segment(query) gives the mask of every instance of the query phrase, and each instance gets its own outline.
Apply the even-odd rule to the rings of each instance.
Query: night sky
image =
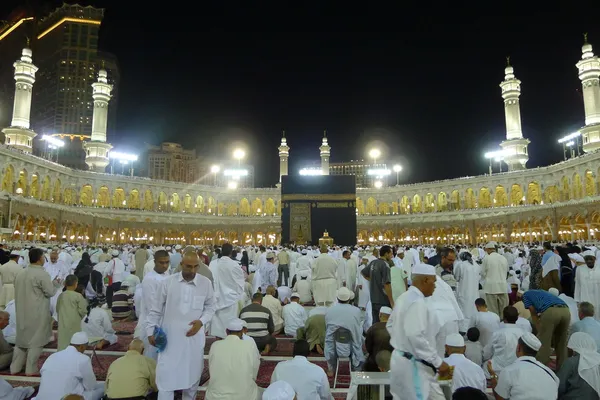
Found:
[[[363,3],[299,2],[290,9],[289,2],[218,2],[222,7],[189,1],[159,2],[124,0],[91,3],[106,8],[99,47],[116,54],[122,69],[117,132],[110,140],[120,146],[139,147],[140,141],[156,144],[172,140],[197,149],[200,155],[229,158],[236,142],[245,144],[256,171],[257,186],[273,186],[278,178],[277,148],[284,128],[291,148],[290,173],[319,158],[318,149],[323,132],[327,128],[333,162],[364,158],[373,141],[384,144],[384,159],[403,164],[402,183],[410,183],[486,173],[488,164],[482,152],[496,149],[505,136],[504,111],[499,84],[504,78],[505,57],[509,54],[517,76],[522,82],[521,110],[524,136],[530,139],[528,168],[545,165],[562,160],[562,148],[556,140],[584,125],[583,102],[575,65],[581,56],[582,32],[588,32],[596,53],[600,53],[600,2],[571,2],[560,9],[534,8],[527,3],[488,2],[479,8],[438,7],[435,2],[422,2],[420,6],[399,4],[384,8],[348,8],[348,4],[367,4]],[[2,0],[4,10],[22,1]]]

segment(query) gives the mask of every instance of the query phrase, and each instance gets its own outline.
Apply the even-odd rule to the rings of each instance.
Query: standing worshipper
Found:
[[[590,335],[582,332],[574,332],[570,338],[567,347],[572,350],[574,354],[564,362],[557,374],[560,381],[558,392],[560,400],[576,400],[583,399],[596,400],[600,399],[600,355],[597,348],[596,343]]]
[[[529,289],[540,289],[541,282],[542,276],[542,257],[538,249],[532,249],[529,253],[529,265],[530,273],[528,277],[529,279]]]
[[[475,301],[479,296],[480,266],[473,261],[471,253],[464,251],[459,254],[459,261],[454,268],[454,276],[457,282],[456,300],[463,313],[464,318],[459,329],[462,332],[466,332],[469,326],[470,320],[477,312],[475,305]]]
[[[161,326],[168,339],[168,343],[164,351],[159,354],[157,369],[157,385],[159,389],[159,400],[173,400],[175,390],[183,390],[183,400],[191,400],[196,398],[198,388],[204,365],[202,361],[204,356],[205,336],[204,326],[210,322],[215,312],[216,300],[210,280],[197,273],[200,260],[196,253],[190,252],[184,255],[181,263],[182,271],[171,276],[161,283],[156,299],[152,302],[147,319],[146,333],[150,344],[155,346],[154,329]]]
[[[338,288],[343,286],[348,287],[351,291],[355,291],[357,272],[358,266],[356,260],[351,257],[351,252],[348,250],[344,250],[342,254],[342,259],[339,260],[337,273],[338,279]]]
[[[392,292],[391,284],[390,267],[388,262],[391,261],[393,254],[390,246],[384,245],[379,249],[379,258],[370,262],[361,272],[362,276],[366,278],[369,282],[369,287],[372,310],[373,323],[379,322],[379,312],[381,307],[394,307],[394,300]]]
[[[142,244],[139,249],[136,250],[134,258],[135,264],[135,272],[138,277],[142,282],[144,277],[144,266],[149,259],[149,255],[146,249],[146,244]]]
[[[316,305],[324,305],[329,306],[336,300],[337,280],[336,275],[337,267],[337,263],[328,253],[327,246],[322,245],[320,249],[320,254],[318,258],[317,257],[312,265],[312,286],[314,299]]]
[[[29,251],[30,265],[18,274],[15,280],[15,296],[17,331],[17,335],[11,367],[11,374],[19,374],[25,366],[25,374],[29,376],[38,374],[38,368],[37,364],[43,348],[48,342],[52,334],[52,319],[49,312],[50,306],[50,299],[58,289],[58,283],[51,280],[49,275],[42,269],[45,261],[43,249],[34,248]]]
[[[487,254],[483,260],[481,276],[486,280],[483,287],[485,294],[487,307],[493,312],[500,316],[503,309],[509,305],[507,287],[508,264],[505,258],[501,255],[497,253],[496,242],[490,242],[484,247]]]
[[[289,286],[291,285],[290,276],[290,258],[288,253],[285,247],[277,254],[278,262],[278,278],[277,282],[278,286],[283,286],[281,285]]]
[[[586,266],[581,266],[577,268],[575,276],[575,289],[574,298],[577,303],[588,302],[594,306],[596,319],[600,321],[600,267],[596,267],[596,257],[592,255],[586,255],[584,259]]]
[[[438,354],[436,347],[436,342],[429,326],[430,312],[424,298],[431,296],[435,290],[436,274],[434,266],[424,264],[418,264],[412,270],[412,286],[398,298],[391,316],[387,324],[391,339],[390,343],[395,350],[392,355],[390,376],[391,380],[391,386],[390,390],[395,400],[418,400],[427,399],[432,400],[445,399],[443,392],[435,379],[436,370],[442,378],[450,373],[449,367]]]
[[[562,290],[560,279],[560,275],[559,271],[561,262],[561,257],[553,251],[550,243],[546,242],[544,245],[544,255],[542,259],[542,278],[540,286],[541,289],[546,291],[553,287],[558,289],[560,293]]]
[[[259,266],[260,284],[259,288],[264,295],[268,286],[272,286],[276,287],[277,283],[277,267],[274,263],[275,256],[273,252],[269,251],[265,256],[265,261]]]
[[[119,254],[119,250],[112,250],[111,254],[112,258],[108,263],[108,265],[105,271],[110,283],[106,290],[106,294],[107,304],[110,309],[112,306],[113,298],[113,294],[121,289],[121,285],[124,277],[125,270],[125,266],[123,262],[118,258]]]
[[[141,283],[142,287],[142,300],[138,326],[136,329],[135,337],[141,337],[144,344],[144,355],[157,361],[158,353],[157,349],[148,342],[146,334],[148,321],[148,316],[154,300],[158,298],[158,293],[160,289],[161,282],[169,277],[167,273],[170,265],[170,257],[168,251],[160,250],[156,252],[154,259],[155,265],[153,271],[149,272]]]
[[[15,295],[14,284],[15,279],[18,273],[24,269],[17,262],[20,256],[18,252],[12,251],[9,256],[11,259],[0,267],[0,281],[2,284],[2,288],[0,291],[0,308],[4,309],[7,304],[12,300],[13,300]]]
[[[233,247],[230,243],[226,243],[222,246],[221,255],[216,264],[213,271],[213,275],[215,283],[214,288],[216,299],[216,312],[211,324],[211,334],[220,338],[227,338],[226,328],[230,320],[237,318],[238,314],[238,303],[243,297],[245,285],[244,274],[238,263],[231,259]]]
[[[78,281],[76,275],[68,275],[64,282],[65,286],[65,290],[59,295],[56,308],[58,316],[58,345],[57,350],[60,351],[68,347],[72,336],[81,330],[81,320],[87,313],[87,301],[81,294],[76,291],[78,285]]]

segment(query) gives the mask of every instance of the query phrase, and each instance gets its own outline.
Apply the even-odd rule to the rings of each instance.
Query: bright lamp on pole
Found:
[[[214,186],[217,186],[217,174],[220,170],[220,166],[218,165],[213,165],[210,170],[213,175],[214,179]]]
[[[235,149],[233,153],[233,157],[237,160],[238,160],[238,165],[241,165],[241,160],[245,157],[246,153],[245,152],[243,149]]]
[[[381,155],[381,151],[379,149],[375,148],[374,148],[369,151],[369,156],[374,159],[374,164],[376,164],[377,160],[380,156]]]
[[[399,174],[402,170],[402,166],[398,164],[397,164],[393,166],[393,171],[397,173],[396,174],[397,180],[396,185],[399,185]]]

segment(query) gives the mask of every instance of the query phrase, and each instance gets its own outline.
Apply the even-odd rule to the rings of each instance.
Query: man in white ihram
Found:
[[[391,390],[394,400],[428,400],[446,399],[435,377],[437,371],[441,377],[449,374],[449,367],[439,356],[436,349],[436,341],[432,334],[429,324],[430,318],[430,312],[425,302],[425,297],[430,297],[435,289],[436,276],[435,267],[425,264],[418,264],[412,270],[412,286],[396,300],[393,312],[388,321],[387,326],[390,336],[390,343],[394,349],[392,356],[390,376],[391,380]]]
[[[162,281],[156,299],[152,302],[147,319],[146,334],[151,345],[157,345],[153,335],[155,327],[162,326],[167,338],[166,348],[159,354],[156,373],[156,380],[159,391],[158,400],[174,400],[174,391],[183,390],[182,400],[189,400],[196,399],[197,391],[204,366],[203,360],[204,356],[205,336],[204,326],[210,322],[215,312],[216,302],[211,281],[207,278],[197,273],[200,261],[195,251],[184,254],[181,264],[181,272],[175,274]]]
[[[213,271],[213,275],[215,284],[216,310],[211,326],[211,334],[220,338],[227,338],[226,329],[230,321],[237,318],[238,314],[238,303],[241,299],[244,292],[245,283],[243,271],[238,263],[231,259],[233,248],[232,244],[226,243],[222,246],[221,255]]]

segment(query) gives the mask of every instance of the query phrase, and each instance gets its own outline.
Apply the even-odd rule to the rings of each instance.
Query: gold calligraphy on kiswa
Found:
[[[318,202],[312,204],[316,204],[316,208],[345,208],[352,207],[352,203],[344,202]]]

